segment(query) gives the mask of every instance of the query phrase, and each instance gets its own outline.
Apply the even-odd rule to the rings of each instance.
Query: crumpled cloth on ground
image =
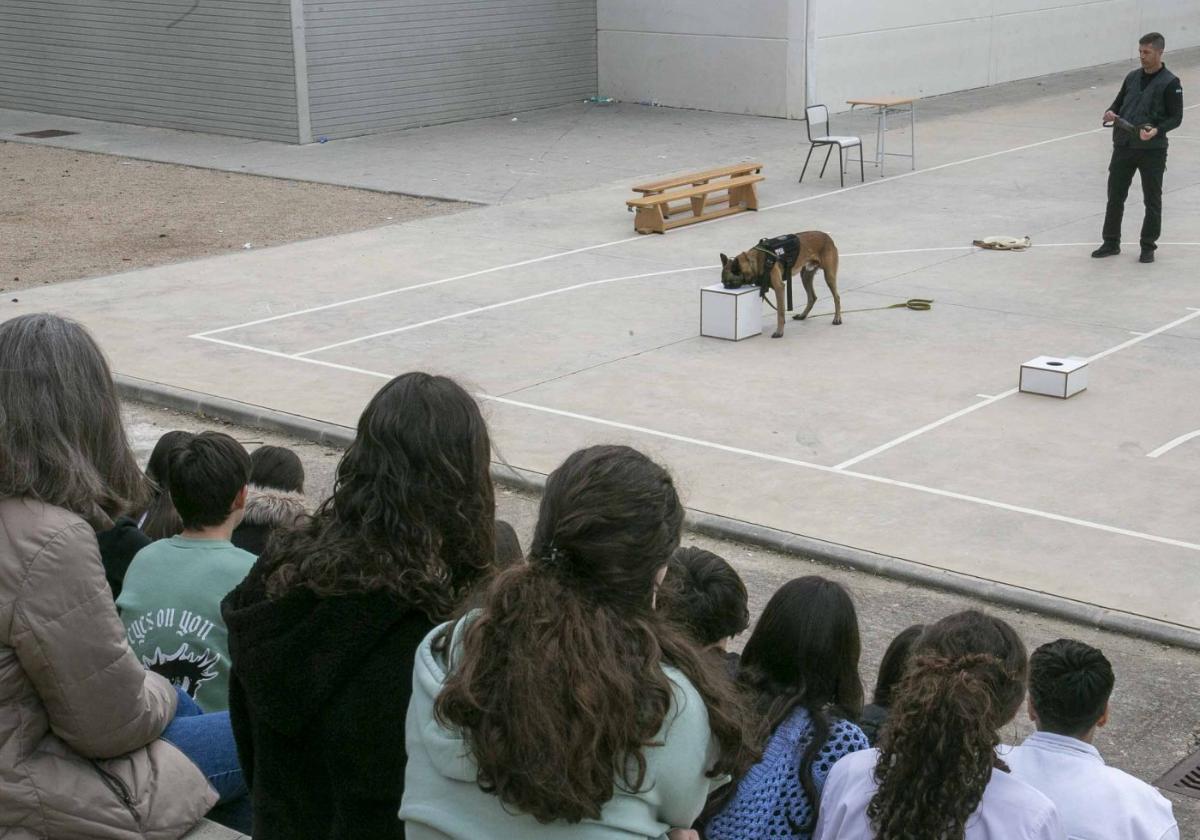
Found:
[[[972,244],[983,249],[1002,250],[1023,250],[1031,247],[1031,240],[1029,236],[1020,238],[1008,236],[989,236],[981,239],[974,240]]]

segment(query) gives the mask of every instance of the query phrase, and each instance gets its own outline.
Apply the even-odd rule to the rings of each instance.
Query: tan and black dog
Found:
[[[817,231],[807,231],[787,236],[761,240],[758,245],[731,258],[721,253],[722,282],[728,289],[753,284],[758,285],[764,297],[768,287],[774,290],[777,314],[777,328],[771,338],[782,338],[784,329],[785,311],[784,289],[785,279],[798,266],[807,297],[807,303],[802,313],[792,316],[799,321],[807,317],[817,299],[813,284],[816,269],[821,269],[834,301],[835,310],[833,324],[842,324],[840,299],[837,289],[838,249],[828,233]]]

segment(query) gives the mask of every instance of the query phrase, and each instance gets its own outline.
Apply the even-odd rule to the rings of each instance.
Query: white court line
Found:
[[[1196,430],[1182,435],[1168,442],[1147,454],[1148,458],[1156,458],[1176,447],[1192,439],[1200,436],[1200,430]]]
[[[837,465],[832,469],[841,470],[881,453],[961,417],[1018,393],[1019,389],[1013,388],[946,416],[849,459]],[[1194,310],[1189,314],[1148,332],[1140,334],[1133,338],[1086,358],[1086,362],[1092,362],[1135,345],[1200,316],[1200,310]]]
[[[983,408],[1017,393],[1019,389],[1013,388],[946,416],[840,463],[833,467],[834,470],[841,470],[867,459],[977,410]]]
[[[378,338],[400,333],[529,301],[594,286],[621,281],[641,279],[691,271],[716,269],[718,265],[708,265],[683,268],[594,280],[457,312],[420,322],[356,337],[299,352],[292,354],[298,358]],[[973,245],[966,245],[859,252],[841,254],[840,258],[894,255],[935,252],[970,251],[981,250]],[[1093,246],[1092,242],[1074,243],[1051,243],[1037,244],[1030,246],[1044,248]],[[191,338],[201,338],[223,330],[195,334]],[[1200,245],[1196,243],[1161,243],[1165,245]],[[407,288],[421,288],[416,286]]]
[[[722,444],[645,427],[543,406],[531,403],[483,394],[476,394],[477,398],[590,423],[634,432],[738,455],[815,470],[829,474],[840,475],[929,494],[1100,531],[1200,552],[1200,544],[1128,529],[980,497],[860,472],[843,470],[797,459]]]
[[[1200,544],[1117,527],[1096,522],[928,486],[761,452],[606,419],[477,392],[478,399],[639,433],[716,450],[794,466],[833,475],[845,476],[1008,511],[1171,546],[1200,551]],[[287,354],[202,335],[201,340],[289,360],[390,380],[393,374],[348,366],[316,359],[292,356]],[[1198,310],[1190,317],[1200,317]]]
[[[349,339],[293,354],[294,358],[299,358],[325,351],[377,338],[400,333],[525,302],[586,288],[620,281],[641,279],[700,270],[709,270],[720,267],[719,264],[661,271],[589,281],[566,287],[559,288],[453,313],[424,321]]]
[[[334,369],[390,380],[395,375],[381,372],[330,362],[299,357],[285,353],[213,337],[209,335],[197,335],[191,337],[200,340],[234,348],[255,352],[279,358],[315,364]]]
[[[648,235],[637,235],[616,240],[587,246],[514,263],[494,267],[425,283],[391,289],[368,295],[281,314],[194,334],[190,337],[197,338],[347,305],[400,293],[484,275],[490,273],[626,243],[653,238]],[[831,196],[873,185],[893,182],[904,178],[1033,148],[1107,130],[1100,128],[1066,135],[1016,147],[885,178],[760,208],[759,213]],[[697,227],[724,220],[715,219],[692,226]],[[1186,106],[1185,111],[1200,105]]]
[[[190,338],[201,338],[219,333],[338,307],[375,299],[403,292],[412,291],[470,278],[498,271],[530,265],[544,261],[637,240],[641,236],[635,236],[611,242],[597,244],[485,269],[438,280],[393,289],[319,306],[316,306],[194,334]]]

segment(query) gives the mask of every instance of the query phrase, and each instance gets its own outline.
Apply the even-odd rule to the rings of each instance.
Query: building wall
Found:
[[[815,87],[815,100],[838,112],[848,97],[895,95],[929,96],[1121,60],[1136,56],[1136,39],[1147,30],[1163,31],[1170,50],[1200,45],[1200,0],[859,0],[598,0],[600,92],[628,101],[655,101],[667,105],[770,116],[803,117],[805,88],[805,23],[807,2],[813,3],[815,73],[807,85]]]
[[[579,101],[596,93],[596,0],[303,0],[311,134],[332,138],[453,121]]]
[[[296,90],[289,0],[89,0],[0,0],[0,107],[97,119],[296,142],[298,135]]]
[[[1112,62],[1136,56],[1138,37],[1148,30],[1164,32],[1169,50],[1200,45],[1200,3],[1195,0],[923,0],[919,3],[899,3],[894,0],[817,0],[817,96],[835,110],[842,110],[847,97],[898,95],[928,96]]]
[[[784,117],[802,117],[804,105],[804,72],[805,0],[598,0],[599,85],[601,93],[626,101],[651,101],[670,106]]]

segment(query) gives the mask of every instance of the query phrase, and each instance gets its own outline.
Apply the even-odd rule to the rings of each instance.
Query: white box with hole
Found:
[[[763,316],[762,299],[758,286],[752,285],[735,288],[726,288],[721,282],[701,288],[701,335],[737,341],[761,334]]]
[[[1088,372],[1086,359],[1069,357],[1065,358],[1046,356],[1040,356],[1021,365],[1019,379],[1019,391],[1050,396],[1066,399],[1087,388]]]

